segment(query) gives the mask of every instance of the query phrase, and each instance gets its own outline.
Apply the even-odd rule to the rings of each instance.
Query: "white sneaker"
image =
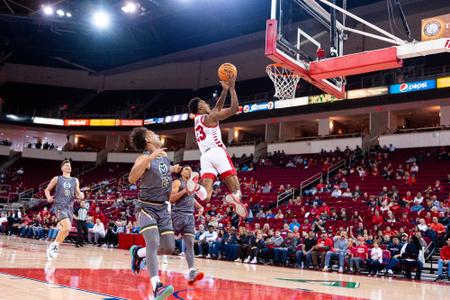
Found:
[[[51,260],[57,257],[57,254],[58,246],[57,246],[53,243],[52,243],[48,246],[47,251],[47,256],[48,260]]]
[[[254,256],[253,261],[252,259],[250,263],[253,264],[257,264],[257,258],[255,257]]]
[[[250,256],[248,257],[244,260],[244,263],[249,263],[250,261]]]
[[[234,262],[242,262],[240,258],[236,258],[238,259],[234,260]]]
[[[330,269],[326,266],[325,266],[322,271],[324,272],[328,272]]]
[[[350,272],[352,272],[353,274],[354,270],[353,268],[352,268],[350,268]]]
[[[343,273],[343,268],[340,267],[338,271],[339,273]]]
[[[164,264],[168,264],[168,259],[167,255],[163,255],[162,259],[163,263]]]
[[[203,257],[201,256],[203,255],[200,254],[196,255],[196,257]]]
[[[177,255],[179,256],[185,256],[185,254],[186,253],[182,252]]]
[[[211,259],[211,255],[209,253],[206,257],[207,259]]]
[[[393,275],[393,271],[390,269],[388,271],[387,269],[387,273],[390,275]]]
[[[247,218],[248,214],[248,211],[244,204],[240,201],[240,197],[239,197],[232,193],[230,193],[226,195],[225,200],[227,203],[232,204],[235,208],[238,215],[243,218]]]
[[[199,174],[196,172],[192,172],[191,175],[190,179],[186,182],[186,189],[189,194],[193,194],[198,188],[199,184],[198,185],[199,178]]]

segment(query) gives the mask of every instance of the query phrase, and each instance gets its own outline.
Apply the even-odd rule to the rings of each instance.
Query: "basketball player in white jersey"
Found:
[[[202,154],[200,159],[201,169],[201,185],[198,184],[199,178],[199,173],[193,172],[191,178],[187,183],[186,187],[189,193],[193,192],[202,200],[210,201],[213,183],[218,175],[224,180],[228,188],[231,192],[225,198],[227,202],[235,206],[236,213],[243,218],[247,217],[248,213],[247,209],[241,201],[240,183],[232,161],[222,141],[221,132],[218,122],[235,115],[238,111],[239,107],[238,98],[235,89],[236,76],[234,75],[227,82],[220,81],[223,89],[218,101],[213,109],[203,100],[197,97],[190,100],[189,105],[190,113],[195,115],[194,122],[194,128],[196,140],[199,148]],[[223,106],[229,90],[231,97],[231,103],[229,108],[223,108]]]

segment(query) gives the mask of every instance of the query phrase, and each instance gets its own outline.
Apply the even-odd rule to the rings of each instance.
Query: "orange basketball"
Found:
[[[237,76],[237,69],[233,64],[229,63],[225,63],[221,65],[218,70],[218,76],[221,81],[226,81],[230,79],[233,75]]]

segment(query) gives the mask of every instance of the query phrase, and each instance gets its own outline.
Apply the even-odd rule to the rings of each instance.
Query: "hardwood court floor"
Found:
[[[208,260],[202,259],[197,260],[197,267],[206,274],[206,278],[194,286],[188,286],[184,275],[187,268],[183,257],[170,256],[168,265],[161,265],[162,271],[161,278],[174,286],[176,293],[169,299],[206,299],[211,300],[245,299],[270,300],[293,299],[392,299],[424,299],[443,300],[450,298],[450,284],[396,280],[389,278],[375,278],[302,270]],[[128,251],[87,246],[83,248],[76,248],[72,245],[62,245],[54,262],[46,262],[46,242],[20,238],[0,236],[0,299],[74,299],[78,300],[91,299],[151,299],[150,292],[149,278],[146,271],[134,276],[129,269],[129,258]]]

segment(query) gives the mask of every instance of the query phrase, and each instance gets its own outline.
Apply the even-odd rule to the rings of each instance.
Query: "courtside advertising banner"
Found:
[[[89,126],[90,124],[90,120],[88,119],[65,119],[64,122],[64,126],[81,126],[79,127],[85,126]]]
[[[64,120],[62,119],[47,118],[39,117],[34,117],[33,119],[33,123],[38,124],[50,125],[59,126],[64,126]]]
[[[262,111],[271,110],[274,108],[274,102],[272,101],[268,101],[270,102],[257,103],[249,105],[244,105],[243,108],[243,112],[245,113],[249,113]]]

